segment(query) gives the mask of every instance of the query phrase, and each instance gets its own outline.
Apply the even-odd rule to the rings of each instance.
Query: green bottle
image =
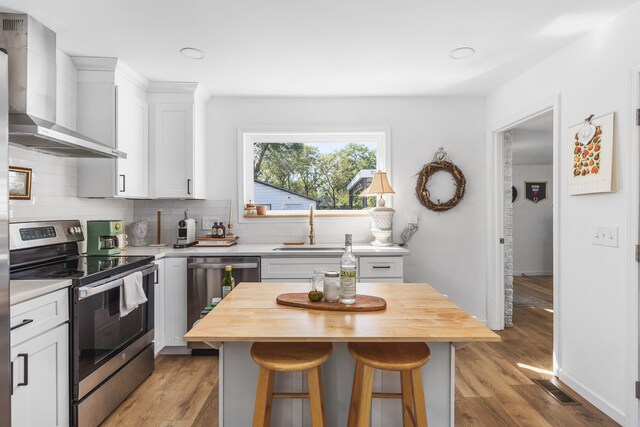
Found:
[[[221,284],[222,290],[222,298],[226,297],[233,289],[235,286],[235,281],[232,275],[232,269],[231,265],[225,265],[225,275],[223,279]]]

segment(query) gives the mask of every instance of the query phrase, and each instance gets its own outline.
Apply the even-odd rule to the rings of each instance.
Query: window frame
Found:
[[[376,169],[386,171],[393,186],[392,177],[390,151],[390,127],[376,126],[354,128],[280,127],[256,128],[248,127],[238,128],[238,216],[240,224],[255,220],[278,219],[290,221],[296,221],[296,217],[303,222],[308,216],[308,210],[269,211],[270,214],[257,218],[244,216],[244,204],[249,200],[254,200],[253,172],[254,162],[253,144],[258,143],[296,143],[345,142],[345,138],[349,142],[376,142]],[[357,210],[317,210],[317,217],[334,216],[354,217],[361,216],[368,216],[367,210],[361,209]],[[391,195],[386,195],[387,206],[393,207],[393,203]]]

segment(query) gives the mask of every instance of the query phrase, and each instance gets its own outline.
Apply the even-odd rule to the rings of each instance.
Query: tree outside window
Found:
[[[253,177],[255,181],[266,183],[292,193],[298,194],[315,200],[318,209],[342,210],[367,208],[366,198],[358,197],[354,190],[360,190],[366,182],[353,183],[359,179],[366,180],[369,174],[361,172],[375,170],[377,162],[376,144],[363,142],[328,143],[268,142],[268,143],[253,143]],[[261,204],[261,200],[256,200],[256,204]]]

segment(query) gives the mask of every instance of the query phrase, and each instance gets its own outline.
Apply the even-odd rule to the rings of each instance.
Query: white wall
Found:
[[[640,51],[633,41],[640,39],[640,3],[509,82],[489,96],[487,102],[487,122],[490,129],[497,123],[516,117],[518,113],[556,94],[560,95],[560,119],[562,151],[560,158],[560,244],[559,299],[556,306],[560,322],[559,341],[559,357],[560,377],[619,422],[636,422],[636,414],[628,412],[634,408],[633,385],[636,380],[637,360],[630,360],[631,344],[627,339],[632,320],[628,318],[627,294],[629,283],[634,241],[629,241],[628,234],[634,218],[628,218],[630,199],[629,183],[631,175],[630,162],[638,162],[630,157],[630,130],[634,112],[630,108],[630,67],[640,62]],[[567,192],[568,167],[567,128],[581,122],[590,114],[602,115],[612,111],[616,112],[614,161],[618,192],[608,194],[569,196]],[[590,243],[591,225],[614,225],[619,227],[619,248],[595,246]]]
[[[213,98],[207,106],[208,119],[209,163],[208,202],[136,201],[136,217],[147,216],[152,219],[156,208],[164,209],[173,215],[172,222],[180,217],[183,206],[189,206],[194,213],[215,212],[225,216],[228,199],[237,198],[237,128],[252,126],[389,126],[391,130],[391,182],[397,194],[393,197],[395,238],[399,241],[399,233],[407,225],[407,212],[414,209],[420,213],[420,229],[408,246],[412,253],[405,261],[406,281],[429,282],[479,319],[486,320],[486,287],[484,253],[486,242],[484,228],[486,210],[485,163],[477,160],[484,157],[485,114],[483,98],[372,97],[366,98]],[[431,161],[434,153],[441,144],[465,174],[467,179],[467,192],[464,200],[451,211],[437,214],[422,208],[415,196],[415,175],[423,165]],[[297,222],[261,222],[241,223],[237,228],[243,241],[277,241],[303,239],[308,235],[308,225],[302,220]],[[369,220],[365,218],[316,218],[317,242],[340,242],[345,232],[353,232],[355,241],[371,240]]]
[[[550,275],[553,271],[553,224],[552,195],[553,169],[552,165],[518,165],[514,164],[512,173],[513,183],[518,192],[518,196],[513,205],[513,275],[517,276],[522,274],[531,275]],[[526,199],[524,185],[525,181],[547,182],[547,199],[534,203]],[[514,147],[517,142],[517,135],[514,139]]]
[[[77,198],[76,158],[59,157],[11,146],[9,150],[9,165],[32,168],[32,200],[11,200],[9,204],[10,222],[56,219],[80,219],[84,225],[88,219],[122,219],[129,222],[133,217],[133,202],[125,200],[105,199],[89,199]],[[57,56],[57,123],[72,129],[76,129],[76,90],[77,72],[69,57],[59,50]]]

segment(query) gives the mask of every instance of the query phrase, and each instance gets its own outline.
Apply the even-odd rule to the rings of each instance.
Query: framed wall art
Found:
[[[8,181],[9,185],[9,200],[31,200],[31,194],[32,169],[26,168],[13,167],[9,166],[9,177]]]
[[[615,191],[613,183],[614,112],[597,118],[589,117],[581,124],[569,128],[569,170],[568,185],[569,195],[575,195]]]

